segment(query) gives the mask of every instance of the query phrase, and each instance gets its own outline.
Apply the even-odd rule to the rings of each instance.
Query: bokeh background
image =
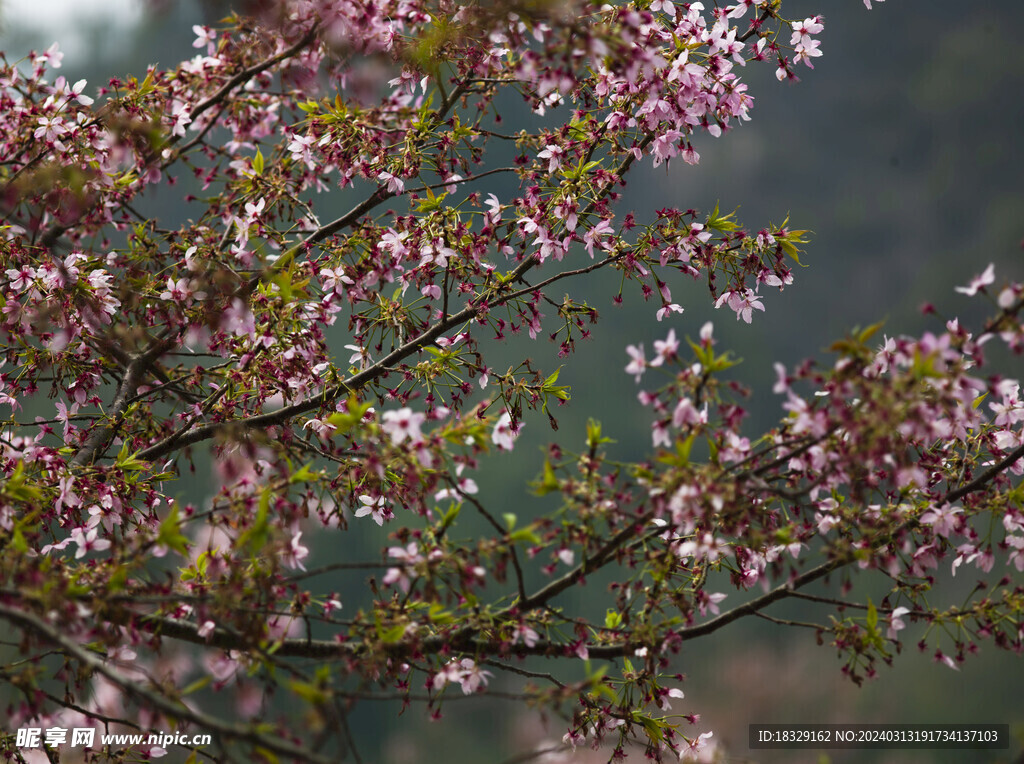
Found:
[[[812,70],[800,66],[800,83],[778,83],[770,66],[750,66],[743,74],[755,99],[752,121],[718,139],[700,135],[695,142],[702,163],[633,171],[622,206],[641,211],[663,206],[733,209],[748,230],[783,221],[815,232],[794,284],[780,295],[771,289],[751,327],[736,321],[731,311],[715,311],[702,284],[673,284],[673,297],[687,312],[658,325],[654,305],[628,298],[622,308],[611,304],[619,282],[596,277],[582,286],[603,320],[562,371],[560,381],[573,386],[573,402],[557,412],[561,431],[553,434],[541,417],[528,421],[518,451],[487,464],[482,494],[496,511],[521,510],[535,500],[525,486],[538,470],[538,449],[551,439],[580,440],[587,417],[598,416],[623,458],[650,451],[649,419],[635,399],[636,383],[623,372],[626,344],[661,338],[670,326],[695,338],[703,322],[713,319],[718,340],[745,360],[733,376],[751,388],[749,434],[758,434],[780,418],[779,400],[770,392],[773,360],[792,364],[806,357],[827,355],[827,346],[853,328],[886,319],[885,332],[913,334],[942,325],[920,307],[931,302],[940,316],[978,322],[986,307],[952,291],[994,262],[998,279],[1024,280],[1024,98],[1023,3],[1006,0],[887,1],[868,13],[860,0],[785,0],[789,19],[824,13],[823,55]],[[1023,762],[1024,660],[986,647],[955,673],[912,648],[919,635],[906,638],[904,655],[861,689],[842,679],[836,657],[809,634],[758,623],[738,623],[710,639],[688,645],[678,661],[687,696],[675,710],[702,714],[699,729],[711,729],[731,762],[823,761],[819,752],[749,751],[746,742],[749,722],[997,722],[1015,724],[1017,740],[1007,752],[828,752],[831,762]],[[0,0],[0,46],[11,60],[58,40],[65,55],[61,72],[72,82],[85,77],[92,87],[155,62],[166,67],[193,55],[191,24],[216,22],[231,3],[120,0]],[[369,733],[361,753],[372,762],[498,761],[565,732],[559,719],[544,721],[497,704],[450,703],[445,714],[454,727],[382,707],[360,711],[359,727]],[[543,369],[559,366],[555,347],[536,343],[527,351]],[[152,209],[166,211],[180,194],[163,191],[149,200]],[[1004,373],[1020,377],[1020,359],[1002,359]],[[779,607],[773,615],[821,616]],[[605,760],[597,753],[578,755],[578,761]]]

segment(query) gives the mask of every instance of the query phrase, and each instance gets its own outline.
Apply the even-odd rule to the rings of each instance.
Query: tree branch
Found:
[[[296,746],[281,738],[264,735],[247,726],[230,722],[195,711],[183,704],[176,703],[159,693],[141,686],[109,666],[105,661],[70,638],[58,627],[52,625],[31,613],[14,609],[0,602],[0,617],[34,634],[59,648],[67,655],[104,677],[136,701],[171,718],[188,721],[226,737],[264,748],[286,757],[292,757],[317,764],[331,764],[335,760]]]
[[[376,363],[335,386],[307,400],[270,412],[228,422],[213,423],[175,434],[141,451],[137,457],[146,460],[155,460],[173,451],[213,437],[219,432],[228,429],[261,429],[285,424],[294,417],[320,409],[345,394],[360,390],[412,354],[419,351],[450,330],[475,319],[482,308],[472,304],[462,310],[438,322],[421,334],[408,341]],[[582,268],[557,274],[536,285],[503,295],[487,305],[493,307],[517,299],[565,278],[582,275],[607,266],[619,260],[622,255],[607,258]],[[351,221],[356,209],[323,228],[337,224],[343,220]],[[260,275],[250,280],[250,284],[256,285],[265,275]],[[359,206],[366,206],[372,197]]]
[[[102,453],[118,428],[149,367],[165,352],[176,344],[176,338],[155,339],[148,350],[133,357],[126,367],[124,376],[116,394],[108,416],[110,424],[93,430],[86,442],[79,450],[71,461],[71,465],[80,466],[90,464]]]

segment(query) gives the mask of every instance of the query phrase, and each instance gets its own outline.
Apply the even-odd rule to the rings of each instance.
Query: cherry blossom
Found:
[[[680,342],[676,337],[675,330],[671,329],[665,340],[654,340],[654,347],[656,355],[649,365],[653,367],[661,366],[665,361],[674,358],[679,350]],[[631,372],[627,367],[627,373]]]
[[[61,67],[64,53],[60,51],[58,42],[53,42],[45,52],[34,57],[33,62],[38,65],[44,65],[52,69],[56,69]]]
[[[714,304],[717,309],[727,302],[729,306],[736,314],[737,320],[741,319],[749,324],[752,320],[752,313],[754,309],[764,311],[764,307],[759,298],[752,290],[746,289],[742,293],[731,290],[723,293]]]
[[[421,427],[427,418],[423,413],[415,412],[408,406],[397,411],[387,411],[382,414],[381,430],[390,437],[393,443],[400,444],[407,439],[414,442],[422,440]]]
[[[705,732],[692,739],[684,750],[680,757],[680,761],[711,761],[714,759],[705,757],[713,749],[714,744],[708,741],[713,737],[713,732]]]
[[[994,271],[994,264],[989,264],[983,273],[977,276],[965,287],[956,287],[955,291],[962,293],[969,296],[973,296],[994,282],[995,278]]]
[[[401,178],[386,171],[381,171],[377,176],[378,180],[386,184],[388,192],[394,194],[400,194],[404,192],[404,182]]]
[[[470,657],[459,660],[452,660],[432,679],[432,687],[436,690],[443,688],[447,683],[459,683],[464,695],[470,695],[485,687],[493,673],[482,669]]]
[[[935,533],[941,536],[949,536],[952,531],[954,531],[958,523],[957,515],[963,515],[963,509],[945,505],[931,509],[921,515],[921,522],[930,525],[934,529]]]
[[[309,549],[299,542],[303,532],[299,531],[292,538],[284,556],[284,562],[288,567],[295,568],[305,571],[306,569],[302,562],[309,554]]]
[[[371,516],[378,526],[382,526],[385,520],[389,515],[389,511],[385,506],[385,496],[379,496],[375,497],[367,495],[360,495],[359,500],[361,506],[356,509],[354,513],[355,517],[360,517]]]
[[[902,617],[910,613],[908,608],[901,606],[892,610],[889,617],[889,625],[887,633],[887,637],[893,640],[897,639],[898,632],[906,627],[906,624]]]
[[[87,530],[83,528],[76,528],[71,531],[71,539],[78,547],[75,557],[80,558],[91,552],[98,551],[102,551],[111,548],[112,544],[111,540],[98,538],[99,529],[94,527]]]
[[[501,449],[506,450],[512,450],[516,439],[522,427],[522,422],[513,427],[511,415],[506,411],[499,418],[495,424],[492,433],[491,441]]]
[[[626,373],[633,374],[636,382],[639,383],[641,377],[647,366],[647,363],[644,356],[643,345],[641,344],[635,346],[631,345],[627,346],[626,350],[631,359],[629,364],[625,368]]]

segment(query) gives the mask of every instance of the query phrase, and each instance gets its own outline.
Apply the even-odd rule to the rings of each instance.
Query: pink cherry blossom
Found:
[[[634,375],[636,382],[639,382],[642,375],[646,368],[647,364],[644,357],[643,344],[635,346],[631,345],[627,346],[626,350],[631,359],[630,363],[625,368],[626,373]]]
[[[903,620],[903,617],[911,612],[909,608],[901,606],[892,610],[889,617],[889,626],[887,632],[887,637],[892,640],[895,640],[899,631],[905,628],[906,624]]]
[[[989,264],[983,273],[976,277],[965,287],[955,287],[955,291],[970,296],[977,294],[978,292],[994,282],[995,278],[994,273],[994,264]]]
[[[381,430],[390,437],[393,443],[397,445],[408,439],[414,442],[422,440],[421,426],[426,421],[426,416],[419,412],[414,412],[410,407],[405,407],[396,411],[387,411],[382,414]]]
[[[71,540],[79,547],[74,558],[79,559],[91,552],[102,551],[111,548],[112,543],[109,539],[98,538],[99,529],[95,527],[87,530],[78,526],[71,531]]]
[[[742,293],[735,291],[728,291],[723,293],[715,303],[715,307],[719,308],[728,301],[729,306],[736,314],[737,320],[741,319],[749,324],[752,320],[752,312],[754,309],[764,311],[764,307],[759,298],[751,289],[745,289]]]
[[[492,442],[503,450],[511,451],[514,447],[514,443],[522,427],[522,422],[515,427],[512,426],[511,415],[505,410],[495,424],[492,433]]]
[[[665,340],[654,340],[654,347],[656,355],[649,365],[653,367],[661,366],[665,361],[673,359],[677,354],[679,349],[680,343],[676,336],[674,329],[671,329],[668,334]]]
[[[700,734],[696,737],[691,739],[680,755],[680,761],[692,761],[697,762],[708,761],[712,761],[714,758],[706,758],[706,754],[714,749],[714,744],[708,741],[713,737],[713,732],[708,731]]]
[[[673,303],[665,305],[657,311],[656,317],[659,322],[672,313],[681,313],[685,311],[680,305]]]
[[[284,564],[289,567],[305,571],[306,569],[302,562],[309,554],[309,549],[300,543],[301,531],[295,534],[290,541],[288,549],[284,556]]]
[[[400,194],[404,192],[404,181],[399,177],[387,171],[381,171],[377,176],[378,180],[385,184],[389,193],[394,194]]]
[[[954,531],[959,522],[957,515],[963,515],[963,510],[960,508],[952,507],[945,503],[943,506],[933,508],[921,515],[921,522],[931,526],[938,535],[945,537]]]
[[[53,69],[61,68],[64,53],[59,50],[59,44],[54,41],[45,52],[36,56],[32,61],[36,64],[44,64]]]
[[[379,496],[361,495],[358,499],[361,505],[355,510],[354,515],[357,517],[371,516],[378,526],[382,526],[385,520],[390,514],[385,505],[385,496]]]

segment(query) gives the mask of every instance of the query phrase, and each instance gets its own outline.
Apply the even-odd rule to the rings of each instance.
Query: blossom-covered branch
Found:
[[[638,744],[653,758],[694,757],[710,745],[674,668],[680,646],[756,615],[786,626],[812,627],[844,657],[843,670],[857,683],[891,658],[913,623],[940,664],[957,669],[981,641],[1020,651],[1024,526],[1019,477],[1024,471],[1024,413],[1019,382],[993,373],[989,346],[1022,352],[1024,287],[985,269],[957,291],[995,304],[995,315],[975,328],[953,319],[918,337],[881,335],[877,325],[837,341],[832,358],[776,369],[782,412],[775,428],[751,434],[732,354],[721,349],[712,323],[689,330],[680,290],[689,280],[707,284],[709,304],[745,325],[771,309],[775,293],[792,284],[808,234],[784,221],[746,229],[727,208],[630,210],[620,189],[638,166],[694,166],[702,143],[725,139],[754,113],[744,67],[767,64],[784,81],[821,55],[822,16],[788,20],[779,1],[749,0],[721,8],[673,2],[451,4],[429,0],[280,1],[263,16],[195,27],[197,55],[174,68],[116,80],[94,95],[58,76],[59,48],[0,65],[0,304],[0,406],[10,410],[0,426],[0,616],[18,635],[19,658],[0,668],[0,680],[19,689],[10,724],[40,728],[165,722],[216,732],[231,745],[205,754],[322,761],[360,750],[346,717],[358,703],[395,700],[438,717],[451,696],[519,702],[566,720],[551,749],[606,744],[613,759]],[[550,443],[535,463],[537,503],[509,509],[485,479],[489,467],[572,398],[559,371],[511,354],[511,336],[548,337],[569,364],[579,342],[600,337],[602,312],[581,295],[586,277],[614,271],[621,285],[610,301],[641,300],[663,331],[648,350],[640,342],[608,353],[637,384],[639,408],[650,415],[650,450],[616,461],[600,421]],[[924,596],[944,564],[996,574],[955,607]],[[185,213],[177,225],[141,214],[148,193],[183,177]],[[860,575],[887,587],[880,602],[826,597],[828,585]],[[795,597],[830,611],[821,623],[775,618],[768,606]],[[320,739],[296,740],[297,719],[326,731]],[[232,701],[237,723],[207,712]]]

